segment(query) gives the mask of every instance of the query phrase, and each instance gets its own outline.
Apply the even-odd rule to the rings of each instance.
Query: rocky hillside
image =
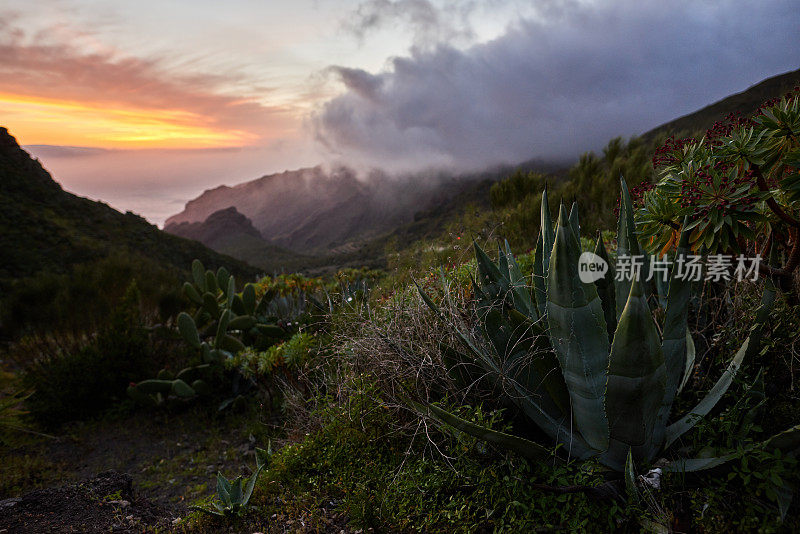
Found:
[[[175,232],[178,224],[203,222],[213,213],[232,206],[252,221],[254,227],[271,243],[300,253],[322,255],[348,250],[348,244],[365,241],[393,230],[399,226],[412,221],[415,213],[437,205],[463,187],[461,177],[429,175],[395,179],[379,172],[363,177],[357,176],[353,170],[342,168],[326,171],[321,166],[265,176],[258,179],[231,187],[223,186],[206,191],[197,198],[187,203],[184,211],[168,219],[165,227],[166,231]]]
[[[170,223],[165,226],[164,230],[169,233],[198,241],[219,252],[238,257],[269,272],[282,270],[295,266],[302,267],[303,257],[284,248],[276,245],[263,238],[260,232],[253,226],[252,221],[232,206],[212,213],[203,222],[192,222]]]
[[[36,160],[23,150],[5,128],[0,128],[0,230],[3,252],[0,256],[0,284],[45,271],[65,273],[74,265],[91,261],[116,253],[146,256],[166,267],[187,270],[194,258],[199,258],[210,267],[224,265],[234,273],[250,277],[258,274],[259,270],[231,257],[222,255],[197,242],[167,234],[137,215],[130,212],[123,214],[101,202],[97,202],[66,192]]]

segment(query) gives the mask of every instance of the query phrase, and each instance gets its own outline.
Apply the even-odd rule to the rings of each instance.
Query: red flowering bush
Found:
[[[782,266],[761,266],[770,275],[788,279],[800,264],[800,87],[782,98],[765,103],[751,119],[733,115],[717,123],[700,139],[670,139],[656,152],[652,162],[660,180],[652,190],[638,192],[637,227],[652,253],[664,254],[675,246],[678,237],[683,230],[691,230],[690,241],[694,251],[710,254],[730,254],[751,253],[766,256],[772,249]]]

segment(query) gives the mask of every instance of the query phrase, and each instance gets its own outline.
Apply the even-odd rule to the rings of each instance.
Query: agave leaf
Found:
[[[232,505],[230,504],[224,505],[218,502],[212,502],[212,506],[216,509],[216,512],[211,511],[212,514],[223,516],[232,511]]]
[[[691,281],[685,276],[678,276],[678,269],[674,268],[670,279],[666,305],[663,333],[663,340],[661,344],[666,367],[666,387],[659,415],[659,424],[656,430],[655,446],[658,447],[663,438],[670,412],[681,383],[681,377],[686,375],[686,367],[693,364],[694,355],[692,353],[692,364],[687,363],[688,355],[687,335],[690,339],[688,328],[688,307],[691,294]],[[681,235],[676,255],[676,263],[685,260],[689,251],[689,231],[684,230]]]
[[[229,481],[218,471],[217,479],[216,488],[219,499],[223,504],[227,505],[231,505],[231,499],[230,495],[231,489],[231,485]]]
[[[509,290],[508,272],[506,263],[506,270],[504,275],[500,267],[494,264],[489,257],[477,243],[473,242],[478,268],[481,287],[486,294],[494,301],[505,298]]]
[[[626,488],[629,498],[636,500],[639,498],[639,493],[636,484],[636,480],[632,450],[629,447],[625,465],[625,482]]]
[[[421,287],[415,279],[414,283],[418,290],[418,292],[422,298],[424,302],[432,311],[438,315],[441,315],[441,312],[439,308],[432,300],[428,295]]]
[[[461,389],[467,389],[482,379],[485,375],[485,371],[464,353],[444,343],[440,343],[439,347],[442,353],[442,361],[451,380]]]
[[[505,243],[505,255],[508,261],[509,278],[515,309],[529,317],[534,321],[538,320],[538,314],[530,293],[530,289],[525,283],[525,279],[514,256],[511,251],[507,240]]]
[[[606,400],[606,407],[609,423],[611,440],[620,442],[634,448],[633,454],[637,461],[648,460],[650,452],[653,448],[654,430],[663,398],[666,381],[666,370],[658,332],[640,283],[633,283],[627,303],[620,318],[610,351]]]
[[[604,313],[609,340],[613,339],[617,323],[615,285],[614,281],[615,275],[615,271],[613,263],[608,254],[600,232],[598,232],[594,254],[598,256],[605,261],[608,266],[608,270],[603,277],[594,282],[595,286],[600,297]]]
[[[516,436],[489,429],[465,420],[435,405],[422,406],[416,403],[412,403],[418,410],[434,418],[447,425],[483,441],[489,442],[517,453],[531,460],[542,462],[561,461],[549,449],[535,442]]]
[[[509,317],[509,350],[503,366],[504,375],[512,380],[516,390],[524,392],[524,396],[536,399],[537,405],[553,419],[559,421],[567,420],[569,413],[569,395],[556,357],[549,344],[549,340],[539,326],[521,313],[511,310]]]
[[[453,330],[456,335],[464,345],[477,363],[488,373],[492,373],[496,376],[500,375],[501,371],[497,364],[492,357],[483,350],[474,344],[467,335],[462,332],[458,327],[453,326]]]
[[[263,468],[263,466],[258,466],[256,470],[247,481],[242,496],[241,503],[243,506],[247,505],[250,499],[254,489],[255,484],[259,475]]]
[[[509,261],[508,257],[505,253],[502,248],[498,246],[498,269],[500,272],[501,276],[510,282],[511,278],[509,270]]]
[[[749,336],[735,355],[722,375],[704,398],[687,414],[666,428],[664,448],[668,447],[676,440],[686,432],[695,426],[696,423],[711,411],[728,389],[744,358],[751,340]]]
[[[585,457],[592,455],[592,449],[579,437],[572,434],[565,424],[568,417],[564,415],[565,411],[558,408],[550,396],[533,396],[529,388],[530,384],[517,380],[524,378],[524,374],[519,370],[519,361],[528,356],[512,356],[509,362],[496,362],[494,357],[473,344],[459,329],[455,328],[454,331],[475,358],[475,362],[481,366],[488,374],[487,378],[493,381],[510,373],[515,380],[509,380],[509,385],[512,390],[509,394],[510,400],[520,408],[526,414],[528,418],[554,440],[569,444],[574,456]],[[508,346],[507,342],[502,339],[509,334],[495,334],[495,339],[491,341],[493,345],[502,349]],[[495,327],[503,322],[493,313],[487,313],[484,317]],[[507,356],[502,351],[499,355],[501,359]],[[545,372],[541,376],[549,376]],[[542,363],[543,368],[547,365]],[[562,401],[562,405],[567,404]]]
[[[617,239],[617,261],[619,262],[621,257],[636,257],[642,255],[641,247],[636,236],[632,204],[626,183],[623,177],[620,177],[620,188],[621,186]],[[617,318],[621,315],[630,293],[632,281],[626,277],[616,281],[616,296]],[[646,273],[643,267],[642,274]]]
[[[717,457],[685,459],[680,459],[667,464],[664,468],[664,472],[692,472],[712,469],[721,465],[735,458],[741,457],[742,453],[737,451]]]
[[[572,402],[573,416],[578,430],[590,447],[598,451],[606,450],[609,443],[609,430],[604,403],[607,375],[609,343],[601,302],[594,285],[581,282],[578,272],[579,247],[567,219],[564,209],[559,214],[557,231],[547,279],[547,322],[549,326],[551,342],[556,351]]]
[[[669,287],[669,284],[660,273],[655,273],[652,279],[654,283],[658,300],[658,306],[661,308],[665,308],[667,304],[667,299]]]
[[[534,251],[533,274],[533,283],[535,299],[538,312],[540,317],[544,316],[546,312],[546,286],[545,271],[543,265],[543,250],[544,246],[541,231]]]
[[[454,331],[463,344],[468,348],[470,353],[477,362],[488,372],[499,374],[500,370],[490,356],[474,345],[470,339],[463,333],[458,328],[454,327]],[[443,315],[438,307],[416,281],[414,281],[420,295],[425,303],[433,312],[443,318]]]
[[[242,484],[243,480],[240,474],[231,484],[230,493],[230,500],[232,505],[242,504],[243,491]]]
[[[569,414],[569,393],[556,355],[550,345],[545,333],[538,324],[512,310],[510,317],[512,323],[515,327],[515,333],[522,331],[525,335],[534,336],[532,345],[519,363],[521,368],[514,375],[526,378],[517,380],[530,391],[537,395],[542,395],[546,392],[547,397],[552,400],[559,413],[565,416]],[[511,370],[515,369],[512,363]]]
[[[689,413],[666,428],[664,450],[692,427],[714,407],[728,389],[743,360],[748,356],[752,357],[760,344],[761,332],[764,324],[774,303],[775,295],[775,289],[771,282],[766,279],[761,304],[756,314],[756,318],[748,336],[720,378],[707,394]]]
[[[487,338],[490,340],[499,357],[499,361],[504,362],[508,354],[514,350],[512,342],[511,331],[512,327],[504,319],[499,309],[492,308],[488,310],[483,319],[483,329]]]
[[[550,398],[543,402],[546,397],[534,397],[529,390],[517,381],[511,381],[510,385],[513,390],[509,395],[511,401],[537,426],[556,442],[564,444],[572,457],[583,459],[593,456],[598,452],[587,444],[583,437],[571,431],[570,419],[568,415],[554,415],[555,410],[543,408],[543,404],[549,405]]]
[[[550,265],[550,259],[555,240],[555,233],[552,218],[549,207],[546,185],[542,193],[541,206],[541,214],[540,231],[542,250],[542,266],[543,276],[546,276]]]
[[[571,207],[569,215],[569,221],[574,235],[580,242],[580,232],[579,215],[578,206],[576,201],[574,201]]]
[[[211,515],[223,517],[224,515],[221,510],[215,509],[208,509],[200,506],[192,505],[188,509],[205,513]],[[218,506],[218,503],[212,503]]]
[[[668,464],[664,469],[665,472],[690,472],[711,469],[719,466],[733,459],[740,457],[758,447],[768,451],[777,450],[789,455],[796,456],[800,449],[800,425],[796,425],[778,434],[759,444],[754,444],[740,451],[735,451],[718,457],[687,459],[679,459]]]
[[[269,460],[273,453],[272,449],[271,440],[268,440],[267,449],[264,449],[256,447],[255,449],[255,453],[257,468],[263,468],[267,466]]]
[[[696,348],[690,331],[687,327],[686,336],[686,363],[685,363],[683,376],[677,392],[679,394],[683,390],[691,376],[696,356]]]

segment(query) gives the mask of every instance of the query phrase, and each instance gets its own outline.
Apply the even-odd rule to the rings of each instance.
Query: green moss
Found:
[[[296,444],[289,445],[274,455],[268,470],[263,474],[253,501],[259,507],[254,513],[263,518],[279,514],[285,517],[304,517],[311,528],[323,527],[326,521],[340,513],[353,528],[373,528],[383,531],[466,532],[495,530],[520,532],[537,530],[606,531],[633,525],[621,507],[593,502],[584,494],[553,494],[534,489],[530,481],[556,486],[575,484],[594,485],[602,481],[598,464],[588,463],[557,469],[546,466],[534,466],[518,458],[500,457],[472,439],[434,432],[441,448],[439,453],[422,437],[398,436],[393,421],[394,413],[386,408],[366,383],[361,396],[351,398],[346,407],[328,403],[319,415],[326,421],[322,429]],[[497,417],[474,409],[471,415],[490,425]]]

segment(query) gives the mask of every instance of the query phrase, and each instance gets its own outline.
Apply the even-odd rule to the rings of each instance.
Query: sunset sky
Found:
[[[248,180],[273,171],[339,161],[361,168],[377,166],[398,172],[432,167],[471,168],[538,157],[567,160],[585,150],[599,148],[610,136],[635,134],[776,74],[800,67],[800,11],[794,1],[596,2],[574,0],[529,2],[509,0],[304,0],[173,1],[37,0],[0,5],[0,122],[48,168],[66,189],[140,213],[158,224],[205,188]]]

